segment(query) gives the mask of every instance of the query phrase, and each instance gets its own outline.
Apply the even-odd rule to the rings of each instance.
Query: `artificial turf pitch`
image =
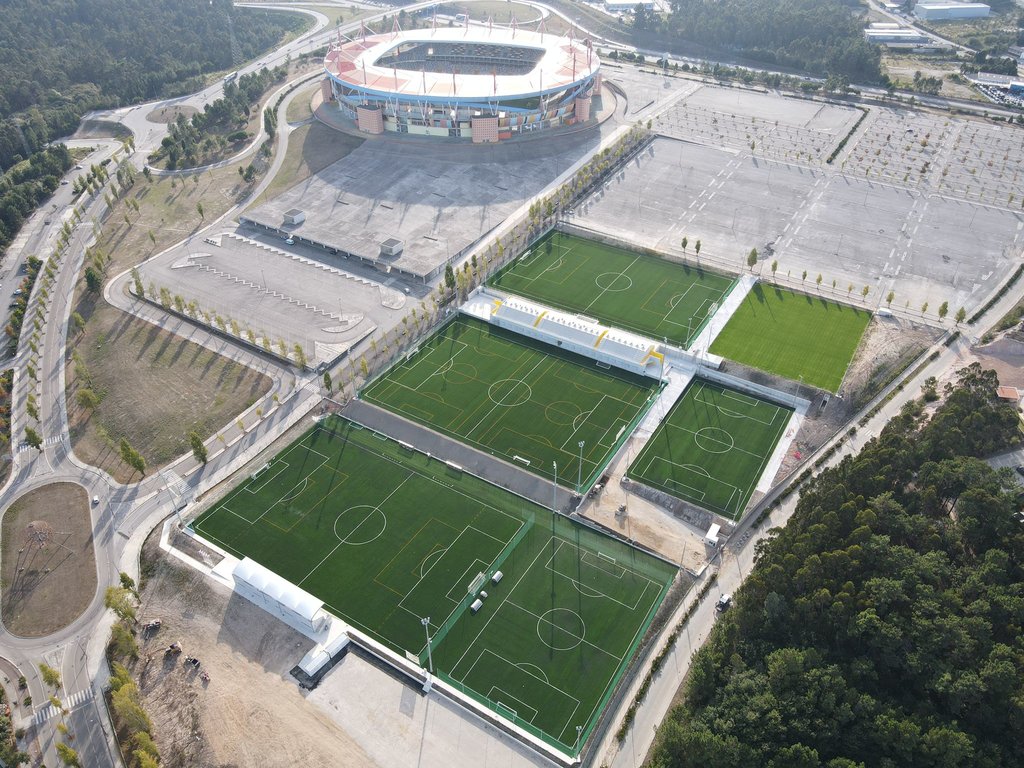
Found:
[[[686,347],[705,324],[711,311],[731,290],[735,282],[733,278],[685,263],[675,263],[554,230],[540,240],[525,254],[489,281],[492,286],[517,295],[595,318],[606,324]]]
[[[831,392],[837,392],[871,317],[871,312],[830,300],[759,283],[754,287],[711,345],[710,351],[723,357],[794,380],[802,378],[803,382]]]
[[[735,520],[741,516],[769,459],[790,419],[791,409],[695,377],[629,468],[629,477],[681,499]]]
[[[559,481],[569,488],[598,474],[661,388],[658,381],[618,369],[600,368],[596,362],[468,317],[459,317],[429,338],[416,351],[362,391],[359,397],[545,477],[553,477],[553,462],[557,462]],[[582,440],[582,472],[579,464]]]
[[[510,493],[342,419],[332,417],[314,427],[193,523],[197,533],[237,556],[248,556],[321,599],[332,613],[398,653],[411,652],[427,665],[423,618],[430,616],[434,672],[501,714],[573,754],[579,725],[587,736],[676,574],[674,567]],[[470,582],[482,571],[489,595],[479,613],[468,611]],[[496,585],[489,578],[499,568],[505,577]]]

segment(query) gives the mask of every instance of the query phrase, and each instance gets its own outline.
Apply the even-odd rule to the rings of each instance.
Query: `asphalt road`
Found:
[[[64,401],[64,350],[72,289],[93,230],[91,223],[103,213],[104,201],[98,193],[74,233],[47,304],[45,331],[36,366],[44,448],[40,452],[16,445],[11,477],[0,493],[0,509],[35,487],[62,480],[80,483],[100,501],[92,510],[100,585],[89,608],[70,626],[45,638],[18,638],[0,626],[0,672],[11,681],[9,692],[20,673],[26,676],[34,707],[14,706],[15,725],[29,728],[36,753],[50,766],[58,764],[54,748],[60,719],[44,707],[50,692],[44,689],[37,666],[41,660],[61,670],[64,684],[59,694],[69,710],[66,721],[85,766],[117,765],[116,750],[100,692],[107,681],[103,650],[112,618],[101,603],[104,588],[117,583],[119,570],[137,575],[137,555],[149,530],[172,511],[172,496],[157,473],[129,486],[116,483],[106,474],[79,462],[71,452]],[[226,446],[212,443],[210,461],[200,468],[189,454],[170,467],[195,493],[210,488],[248,461],[320,402],[319,382],[313,377],[297,375],[270,360],[131,298],[126,292],[127,274],[109,281],[104,294],[112,304],[267,373],[279,402],[267,406],[263,420],[243,434],[233,424],[224,431]],[[699,607],[661,676],[655,682],[622,749],[606,752],[613,765],[638,765],[692,656],[714,623],[713,598]],[[10,303],[20,265],[29,254],[48,255],[72,203],[70,184],[59,187],[52,200],[27,223],[0,270],[0,300]],[[149,122],[145,117],[160,106],[187,105],[199,108],[223,92],[219,82],[192,96],[88,115],[124,124],[135,135],[136,154],[123,160],[139,166],[167,132],[166,125]],[[754,544],[769,526],[751,534],[741,526],[725,553],[714,598],[722,591],[733,591],[752,566]],[[335,29],[325,30],[326,17],[316,13],[318,25],[307,34],[242,69],[241,73],[282,62],[285,57],[321,46],[337,35]],[[13,360],[15,375],[11,433],[19,439],[24,433],[30,354],[24,347]],[[858,433],[856,445],[879,431],[886,421],[917,389],[916,383],[907,387]],[[943,350],[920,378],[956,366],[964,341]],[[280,166],[290,131],[286,128],[278,133],[279,150],[269,174],[253,193],[258,196]],[[112,156],[118,144],[90,139],[87,144],[102,147],[87,163]],[[1020,297],[1020,289],[1003,298],[987,317],[997,318]],[[784,524],[795,503],[791,500],[772,515],[772,525]],[[831,460],[836,461],[855,446],[852,442]],[[37,287],[30,307],[42,300]],[[407,11],[430,6],[428,2],[408,7]]]

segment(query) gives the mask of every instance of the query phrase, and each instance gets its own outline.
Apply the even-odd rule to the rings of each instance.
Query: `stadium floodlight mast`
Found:
[[[433,675],[432,654],[431,647],[431,640],[429,630],[430,616],[421,618],[421,623],[425,629],[427,649],[428,659],[428,675],[423,688],[424,692],[428,692],[431,690],[432,684],[431,676]]]
[[[554,474],[553,491],[553,502],[552,506],[553,512],[557,513],[557,480],[558,476],[557,473],[558,469],[557,465],[557,461],[553,461]]]
[[[579,750],[580,745],[580,741],[583,727],[582,725],[575,725],[577,735],[575,747],[576,750]]]
[[[581,481],[582,461],[582,457],[583,449],[585,445],[585,441],[581,440],[577,443],[580,450],[579,456],[578,473],[578,477],[576,487],[577,496],[581,493]]]

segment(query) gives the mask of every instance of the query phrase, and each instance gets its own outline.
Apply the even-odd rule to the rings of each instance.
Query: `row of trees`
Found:
[[[995,470],[981,459],[1020,440],[1018,413],[996,396],[997,376],[975,364],[961,371],[957,383],[943,388],[944,401],[930,415],[923,399],[908,403],[875,440],[804,485],[792,520],[757,547],[757,564],[692,665],[683,702],[661,726],[652,764],[658,768],[757,766],[796,768],[877,766],[881,768],[989,768],[1024,764],[1024,701],[1024,536],[1017,488],[1008,470]],[[929,400],[938,394],[932,381]]]
[[[225,85],[223,97],[205,105],[204,111],[187,119],[181,114],[169,127],[169,133],[162,141],[161,147],[149,156],[149,162],[156,163],[165,160],[169,169],[189,168],[204,164],[212,153],[222,150],[230,144],[238,144],[251,137],[245,129],[252,110],[270,85],[283,79],[287,73],[287,66],[283,65],[272,69],[263,68],[256,72],[244,75]],[[272,137],[276,129],[276,118],[274,110],[268,109],[263,116],[267,133]]]
[[[863,39],[862,6],[855,0],[786,0],[779,2],[768,0],[722,0],[712,3],[701,0],[671,0],[672,13],[664,17],[640,7],[634,14],[632,25],[635,41],[649,47],[675,47],[743,57],[769,65],[802,71],[821,77],[832,75],[843,76],[850,81],[876,83],[885,82],[881,70],[879,49]]]

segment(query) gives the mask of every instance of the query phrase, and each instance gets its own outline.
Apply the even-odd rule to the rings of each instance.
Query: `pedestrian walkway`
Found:
[[[77,692],[62,700],[63,708],[66,711],[70,711],[90,701],[94,698],[93,690],[89,688]],[[48,721],[54,717],[60,714],[60,710],[54,707],[52,703],[48,703],[46,706],[34,713],[31,721],[33,726],[38,726]]]

